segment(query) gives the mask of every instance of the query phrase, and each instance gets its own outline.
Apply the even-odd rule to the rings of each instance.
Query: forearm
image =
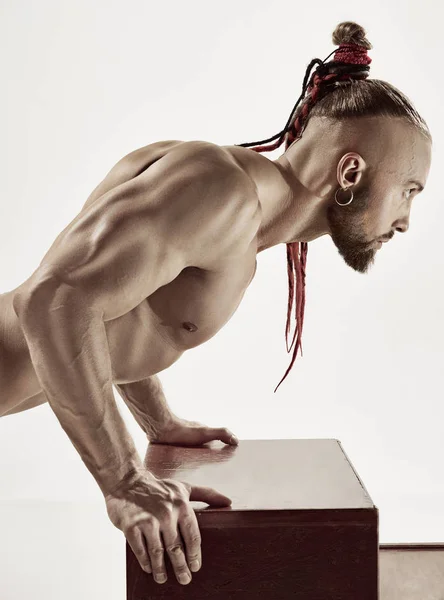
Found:
[[[147,436],[149,440],[156,440],[159,434],[169,428],[174,422],[176,417],[169,407],[159,378],[156,374],[139,381],[116,385],[119,394],[125,402],[135,419]]]
[[[121,480],[143,467],[133,441],[120,414],[113,395],[111,366],[104,322],[98,313],[89,308],[76,292],[63,286],[53,287],[46,285],[28,296],[16,311],[26,340],[37,377],[54,413],[104,494],[117,487]]]

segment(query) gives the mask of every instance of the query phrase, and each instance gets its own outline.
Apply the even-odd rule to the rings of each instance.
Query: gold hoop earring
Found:
[[[343,206],[349,205],[353,200],[354,197],[353,190],[351,190],[351,188],[344,188],[344,189],[340,187],[336,192],[335,195],[335,200],[338,205]],[[351,192],[351,196],[350,200],[344,203],[340,203],[337,198],[337,195],[339,191],[344,190],[342,191],[347,191],[347,189],[349,189]]]

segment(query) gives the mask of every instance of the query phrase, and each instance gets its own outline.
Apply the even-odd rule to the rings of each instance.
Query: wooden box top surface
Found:
[[[214,511],[314,511],[327,510],[337,514],[347,508],[352,511],[366,509],[377,511],[366,489],[345,453],[339,440],[333,439],[272,439],[268,440],[240,440],[239,446],[230,446],[216,440],[199,447],[183,447],[158,444],[149,444],[145,458],[145,465],[156,477],[178,479],[192,484],[212,487],[226,495],[232,500],[232,506],[225,508],[212,508],[202,502],[192,501],[191,505],[197,510]]]

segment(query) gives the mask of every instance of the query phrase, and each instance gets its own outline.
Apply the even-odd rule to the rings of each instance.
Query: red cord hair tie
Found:
[[[334,55],[334,61],[343,63],[352,64],[358,64],[367,65],[371,63],[372,59],[368,55],[368,50],[363,46],[349,43],[347,44],[340,44],[338,49]]]

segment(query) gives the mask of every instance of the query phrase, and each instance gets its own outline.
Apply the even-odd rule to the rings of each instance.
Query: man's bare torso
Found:
[[[172,282],[159,288],[131,311],[105,322],[106,331],[112,366],[114,384],[140,380],[163,370],[175,362],[186,350],[202,344],[216,334],[235,312],[256,271],[257,236],[245,231],[251,242],[247,245],[238,245],[242,250],[220,258],[208,269],[187,266]],[[45,401],[31,362],[28,349],[12,306],[14,292],[27,285],[27,280],[18,288],[0,296],[0,415],[32,407]],[[90,195],[79,214],[85,214],[96,201],[112,189],[137,175],[183,141],[166,141],[151,144],[132,153],[120,161]],[[272,193],[272,186],[282,185],[274,163],[252,151],[241,147],[231,146],[225,148],[246,172],[254,175],[256,185],[263,183],[268,193]],[[257,229],[257,220],[250,226]],[[251,190],[246,188],[245,193],[251,195]],[[64,231],[73,225],[74,219]],[[106,212],[106,202],[102,208]]]

